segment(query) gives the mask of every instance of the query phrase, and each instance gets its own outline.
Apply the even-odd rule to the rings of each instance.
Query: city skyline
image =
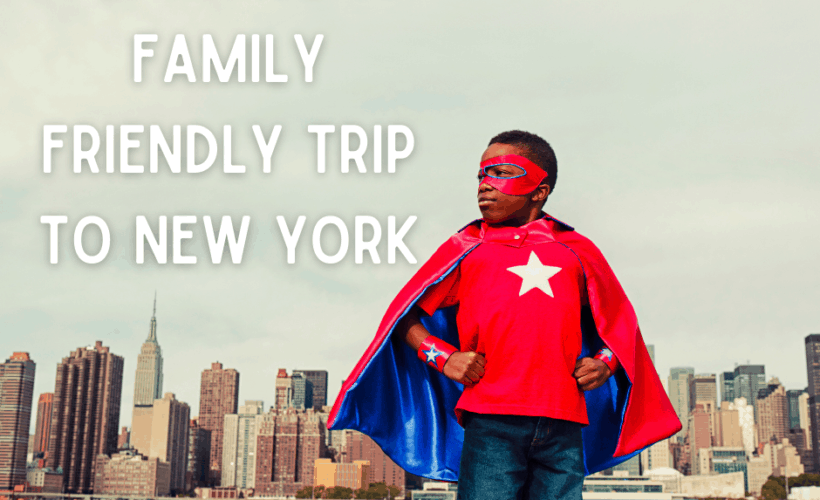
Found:
[[[117,441],[115,422],[122,392],[123,359],[98,341],[93,349],[80,347],[63,360],[57,383],[53,424],[59,431],[50,437],[46,467],[62,469],[66,491],[83,492],[95,491],[95,481],[103,481],[99,491],[114,493],[120,488],[156,488],[160,491],[185,492],[189,482],[183,476],[189,454],[189,405],[166,392],[163,399],[154,401],[149,446],[116,453],[111,441]],[[690,366],[670,369],[669,387],[687,394],[675,404],[685,404],[689,430],[684,443],[673,438],[659,443],[670,447],[665,459],[652,451],[614,468],[641,476],[641,462],[657,464],[662,472],[664,459],[688,476],[743,471],[747,487],[759,492],[767,466],[781,473],[787,468],[797,474],[814,469],[813,450],[806,445],[813,440],[807,415],[810,388],[787,390],[776,377],[765,377],[765,365],[740,365],[734,369],[732,392],[742,399],[729,403],[719,391],[717,375],[697,372]],[[302,410],[305,396],[304,377],[298,383],[281,367],[276,382],[287,381],[287,385],[276,384],[276,401],[266,414],[263,401],[246,400],[244,406],[237,406],[239,372],[216,363],[201,373],[201,393],[210,397],[199,408],[207,420],[223,424],[212,434],[211,479],[227,487],[254,488],[256,475],[262,478],[261,493],[291,494],[313,481],[314,460],[328,456],[347,463],[359,460],[352,437],[344,437],[342,448],[334,441],[335,453],[327,454],[325,436],[329,443],[336,438],[323,428],[328,414]],[[404,485],[404,473],[380,452],[370,451],[369,475],[385,476]],[[818,333],[805,336],[805,358],[810,379],[819,365],[814,343],[820,342]],[[135,467],[147,467],[145,479],[122,484],[124,467],[137,473]],[[276,421],[276,452],[263,438],[266,423]],[[82,384],[76,401],[65,399],[74,392],[59,387],[72,387],[75,380]],[[753,391],[754,395],[756,430],[751,427],[752,406],[743,395]],[[90,448],[97,464],[89,471],[87,458],[67,460],[66,456],[87,457]],[[759,451],[768,465],[757,466],[750,450]],[[736,454],[750,458],[745,462],[724,466]],[[31,360],[27,352],[15,352],[11,359]],[[263,462],[256,461],[257,444],[267,457]],[[27,415],[32,419],[31,403],[34,396],[29,393]],[[221,455],[220,469],[215,469],[214,455]],[[756,432],[756,445],[745,442]],[[151,332],[155,334],[156,316],[151,319]],[[129,459],[136,452],[143,457],[135,462]],[[337,436],[348,436],[349,431],[340,431]],[[656,346],[650,344],[650,352],[657,353]],[[101,414],[93,407],[102,403]],[[324,380],[321,371],[312,375]],[[387,473],[388,466],[396,469]]]
[[[718,365],[710,369],[696,363],[670,362],[664,352],[663,345],[655,342],[655,348],[661,361],[656,365],[661,380],[667,380],[672,369],[690,366],[694,368],[694,374],[714,374],[718,376],[724,372],[732,370],[738,366],[744,365],[750,360],[737,361],[723,365]],[[136,388],[136,376],[131,376],[129,381],[129,374],[135,374],[138,355],[119,354],[124,360],[122,407],[120,418],[120,426],[132,427],[131,410],[133,403],[129,399],[128,395],[137,392],[134,390],[124,390],[129,387]],[[183,380],[182,384],[177,381],[180,391],[171,386],[165,386],[165,392],[173,392],[179,400],[189,404],[192,409],[191,416],[198,416],[194,409],[199,407],[199,376],[192,376],[196,383],[192,386],[190,374],[184,374],[179,370],[174,370],[174,381]],[[752,364],[760,364],[766,367],[766,382],[773,377],[777,377],[788,390],[803,389],[808,387],[808,381],[803,360],[798,366],[802,371],[802,376],[795,376],[791,378],[799,380],[796,384],[778,373],[766,359],[752,360]],[[251,379],[247,383],[255,387],[245,394],[241,383],[237,400],[256,399],[264,401],[267,408],[276,405],[276,392],[274,384],[262,391],[258,391],[258,386],[265,384],[260,380]],[[42,394],[54,391],[52,375],[50,382],[42,379],[47,376],[49,365],[48,361],[43,361],[39,363],[38,375],[35,379],[34,389],[35,399]],[[290,362],[286,368],[290,377],[295,373],[307,371],[296,367],[310,366],[314,369],[320,369],[315,363],[311,363],[308,357],[300,357],[298,353],[287,353],[283,355],[280,350],[281,357],[288,360],[300,358],[306,360]],[[328,405],[332,406],[343,379],[348,373],[338,372],[344,374],[334,380],[338,383],[337,389],[333,387],[334,375],[329,369],[328,373],[327,394]],[[241,373],[241,368],[231,367],[227,362],[223,362],[224,357],[218,361],[201,359],[197,356],[192,357],[203,365],[196,373],[198,374],[212,363],[219,362],[228,367],[235,368]],[[154,308],[154,313],[150,319],[149,336],[156,335],[157,321]],[[271,382],[275,382],[276,376],[281,368],[280,363],[273,362],[268,372],[273,374]],[[806,332],[799,337],[800,355],[805,356],[804,340],[807,335],[811,336],[812,332]],[[38,350],[32,346],[27,350],[22,345],[13,350],[29,352],[34,360]],[[789,373],[786,367],[794,368],[795,363],[790,361],[782,363],[782,372]],[[102,340],[113,351],[122,352],[120,348],[115,348],[106,341]],[[718,381],[718,397],[723,398],[723,391]],[[36,422],[32,418],[31,435],[35,432]],[[118,329],[116,334],[109,333],[108,337],[123,335]],[[134,339],[130,340],[119,345],[132,344]],[[96,340],[87,345],[94,346]],[[144,336],[140,345],[144,345]],[[354,362],[350,361],[350,370]],[[665,364],[667,371],[662,371]],[[135,331],[133,335],[140,336]],[[133,364],[129,365],[129,358]],[[188,359],[193,356],[184,356]],[[76,349],[76,345],[70,349]],[[663,363],[664,358],[668,361]],[[668,393],[670,388],[666,387]],[[649,338],[647,343],[651,343]],[[139,348],[135,351],[140,352]]]

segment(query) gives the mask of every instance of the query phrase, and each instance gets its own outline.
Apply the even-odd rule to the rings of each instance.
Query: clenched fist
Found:
[[[576,379],[579,386],[583,391],[587,391],[595,389],[601,386],[611,374],[609,367],[601,360],[588,357],[584,357],[577,360],[573,375]]]
[[[447,360],[443,368],[443,372],[445,376],[468,387],[473,385],[479,381],[485,372],[484,368],[486,361],[482,355],[475,352],[454,352]]]

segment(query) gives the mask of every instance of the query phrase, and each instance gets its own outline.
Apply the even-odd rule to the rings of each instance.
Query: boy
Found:
[[[557,166],[552,148],[540,136],[513,130],[494,137],[483,154],[479,175],[478,204],[484,218],[467,226],[445,243],[408,283],[390,307],[371,346],[344,385],[328,421],[331,428],[356,428],[370,435],[400,465],[412,473],[445,480],[459,479],[459,498],[580,498],[584,474],[609,467],[679,430],[680,425],[646,352],[631,305],[598,249],[569,226],[540,211],[555,184]],[[415,352],[427,367],[412,357]]]

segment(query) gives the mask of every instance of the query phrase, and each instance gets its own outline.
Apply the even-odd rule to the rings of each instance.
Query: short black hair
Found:
[[[533,162],[546,171],[548,175],[546,180],[550,188],[550,195],[554,190],[557,178],[557,162],[555,154],[549,143],[539,136],[525,131],[517,130],[513,130],[500,133],[491,139],[488,146],[496,143],[512,145],[521,148],[524,152],[523,156]]]

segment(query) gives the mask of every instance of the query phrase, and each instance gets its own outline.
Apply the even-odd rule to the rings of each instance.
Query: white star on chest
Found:
[[[559,272],[562,268],[553,266],[543,265],[538,258],[534,251],[531,251],[527,265],[514,266],[507,269],[509,271],[517,275],[522,278],[522,282],[519,296],[535,288],[539,289],[551,297],[554,297],[552,289],[548,280]]]

